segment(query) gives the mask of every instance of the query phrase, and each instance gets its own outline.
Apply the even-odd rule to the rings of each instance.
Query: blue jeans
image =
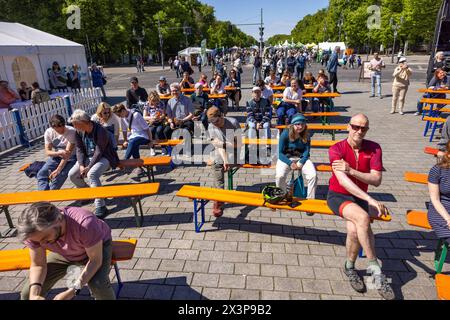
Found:
[[[371,75],[371,91],[372,95],[375,95],[375,80],[377,84],[377,92],[378,96],[381,96],[381,74],[373,74],[375,75]]]
[[[76,157],[71,157],[64,167],[59,175],[57,175],[55,179],[49,181],[49,177],[50,173],[56,170],[62,159],[59,157],[49,157],[45,164],[37,174],[36,176],[38,184],[38,190],[42,191],[51,190],[59,190],[62,186],[67,178],[70,170],[76,162]]]
[[[125,159],[129,159],[132,157],[135,159],[139,159],[140,157],[139,149],[140,145],[144,145],[149,144],[150,140],[147,139],[142,137],[137,137],[128,141],[128,145],[125,156]]]
[[[294,116],[297,112],[296,108],[294,105],[283,102],[282,102],[277,109],[277,118],[278,116],[277,123],[279,125],[284,125],[285,123],[285,116],[287,116],[289,120],[289,124],[293,114]]]
[[[253,70],[253,83],[255,84],[257,80],[261,80],[261,67],[258,68],[254,67]]]
[[[256,127],[257,123],[255,122],[250,122],[248,121],[247,123],[249,128],[248,132],[248,136],[250,139],[257,138],[259,132],[259,138],[262,139],[270,139],[271,136],[270,131],[270,124],[271,123],[267,122],[263,124],[263,129],[258,131],[257,133]]]
[[[150,127],[150,128],[152,135],[153,139],[161,140],[165,140],[166,138],[164,135],[164,126],[160,124],[158,124]]]

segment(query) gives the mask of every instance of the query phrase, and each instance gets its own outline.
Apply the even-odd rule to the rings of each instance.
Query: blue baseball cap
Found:
[[[299,114],[294,115],[291,121],[291,124],[300,124],[308,122],[306,120],[306,119],[303,114],[297,113]]]

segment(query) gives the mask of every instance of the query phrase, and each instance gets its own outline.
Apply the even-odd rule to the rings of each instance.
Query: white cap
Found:
[[[402,57],[399,59],[399,63],[405,62],[408,60],[404,57]]]
[[[260,87],[256,86],[252,88],[252,92],[257,91],[262,91]]]

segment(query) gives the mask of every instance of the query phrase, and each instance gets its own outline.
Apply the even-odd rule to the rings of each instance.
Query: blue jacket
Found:
[[[270,104],[268,100],[262,97],[258,103],[253,99],[247,102],[246,106],[247,116],[247,122],[255,122],[263,124],[271,121],[271,115],[270,117],[271,108]]]
[[[328,72],[331,72],[336,73],[337,71],[338,66],[340,67],[338,60],[338,54],[335,52],[333,52],[333,53],[329,61],[328,60],[328,64],[327,68]]]
[[[305,145],[301,139],[295,140],[294,142],[290,142],[289,137],[289,130],[285,129],[280,136],[279,141],[279,154],[278,156],[281,161],[290,166],[292,162],[289,158],[294,157],[299,157],[302,164],[305,164],[310,157],[310,137]]]
[[[92,80],[94,88],[95,87],[102,87],[103,85],[103,73],[98,69],[91,71]]]
[[[305,67],[305,64],[306,58],[302,55],[300,55],[296,60],[296,67],[302,69],[306,68]]]

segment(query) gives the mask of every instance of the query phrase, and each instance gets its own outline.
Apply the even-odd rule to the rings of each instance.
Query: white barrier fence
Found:
[[[21,108],[6,112],[0,113],[0,152],[8,150],[19,145],[27,145],[26,142],[41,137],[49,126],[49,120],[53,115],[58,114],[68,120],[69,114],[69,110],[81,109],[85,111],[89,114],[95,113],[98,105],[102,100],[102,94],[99,88],[89,89],[74,91],[68,91],[66,96],[40,104],[25,106]]]

